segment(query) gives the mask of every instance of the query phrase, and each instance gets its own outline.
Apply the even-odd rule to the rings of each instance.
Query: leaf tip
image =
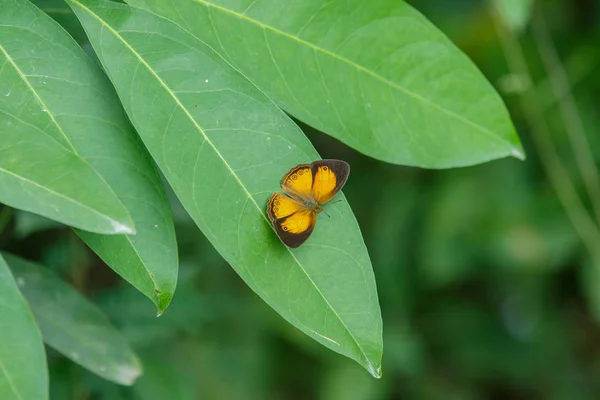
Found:
[[[520,148],[514,147],[511,151],[511,156],[512,156],[522,161],[526,159],[526,156],[522,148]]]
[[[112,220],[111,225],[116,235],[117,234],[123,234],[134,235],[136,234],[136,230],[132,221],[127,221],[130,222],[126,224],[118,221]]]
[[[120,383],[129,386],[133,385],[138,378],[142,375],[143,371],[141,365],[137,359],[131,364],[124,364],[116,366],[116,374]]]
[[[382,369],[381,365],[375,366],[369,362],[366,366],[366,367],[369,372],[374,378],[379,379],[382,377]]]
[[[158,317],[162,316],[166,309],[169,305],[173,295],[172,293],[167,293],[161,292],[155,289],[156,296],[155,301],[157,308],[156,316]]]

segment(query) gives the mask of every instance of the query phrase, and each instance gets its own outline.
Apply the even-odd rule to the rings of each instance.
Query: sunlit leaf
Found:
[[[372,157],[394,163],[434,168],[469,165],[507,156],[524,157],[522,148],[504,104],[494,89],[473,64],[442,33],[406,2],[395,0],[353,1],[339,0],[328,1],[316,0],[291,1],[271,0],[128,0],[131,4],[147,8],[176,22],[208,44],[234,65],[285,109],[299,119]]]
[[[294,251],[287,248],[276,237],[265,213],[267,197],[278,189],[283,174],[296,164],[318,159],[318,155],[301,131],[275,105],[203,43],[171,22],[123,5],[99,1],[71,1],[72,5],[113,83],[132,122],[185,208],[215,247],[256,293],[291,323],[327,347],[356,360],[374,375],[379,377],[382,348],[381,337],[381,320],[372,268],[357,224],[348,203],[342,202],[326,206],[331,219],[320,218],[315,231],[308,243]]]
[[[79,94],[55,89],[69,84],[74,74],[72,69],[63,67],[71,62],[71,52],[66,60],[56,56],[56,52],[61,46],[56,41],[57,33],[64,34],[50,19],[25,0],[5,0],[0,15],[0,129],[0,202],[21,209],[37,213],[75,227],[100,233],[132,233],[134,224],[125,208],[99,173],[78,152],[76,142],[89,139],[80,130],[78,110],[86,101]]]
[[[67,192],[94,204],[106,195],[115,196],[126,206],[135,223],[137,232],[135,236],[118,235],[106,236],[78,230],[79,234],[96,253],[117,272],[156,303],[160,314],[172,299],[177,279],[177,251],[171,213],[161,180],[146,150],[128,122],[116,95],[107,78],[61,27],[26,0],[10,0],[0,16],[10,23],[10,27],[0,27],[6,52],[15,55],[6,62],[3,71],[11,81],[6,83],[9,96],[0,96],[0,108],[4,104],[19,121],[0,112],[0,121],[11,127],[1,139],[7,156],[0,156],[0,163],[6,160],[13,168],[24,173],[47,178],[49,186],[63,178]],[[26,206],[28,197],[37,194],[24,185],[20,190],[7,186],[5,190],[0,190],[0,200],[5,196],[16,196],[13,206],[30,210],[81,228],[85,227]],[[44,167],[47,163],[54,163],[54,152],[70,160],[66,173]],[[30,200],[54,210],[59,205],[47,196],[35,196]],[[64,205],[59,212],[77,212],[76,207]],[[46,111],[27,111],[42,103]],[[89,186],[95,180],[99,182],[97,186]],[[90,171],[87,175],[79,175],[82,171]]]
[[[131,385],[142,372],[140,363],[125,339],[110,323],[104,314],[94,305],[74,289],[61,280],[48,269],[9,254],[3,253],[19,285],[21,291],[30,305],[42,334],[44,342],[75,362],[104,378],[125,385]]]

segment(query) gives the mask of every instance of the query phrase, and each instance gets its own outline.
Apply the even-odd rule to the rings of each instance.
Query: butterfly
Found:
[[[327,159],[316,161],[310,164],[301,164],[291,169],[281,180],[281,188],[285,194],[274,193],[270,196],[267,206],[267,212],[277,234],[285,245],[292,248],[296,248],[303,244],[310,236],[314,228],[318,213],[323,211],[322,206],[330,200],[342,189],[348,178],[350,170],[349,164],[339,160]]]

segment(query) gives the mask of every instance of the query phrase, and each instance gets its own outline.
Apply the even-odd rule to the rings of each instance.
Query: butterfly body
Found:
[[[317,214],[323,212],[322,206],[337,194],[344,185],[349,175],[350,167],[346,162],[338,160],[321,160],[308,164],[301,164],[291,169],[281,180],[281,187],[285,194],[275,193],[268,199],[267,212],[277,234],[284,244],[289,247],[296,248],[306,241],[314,229]]]

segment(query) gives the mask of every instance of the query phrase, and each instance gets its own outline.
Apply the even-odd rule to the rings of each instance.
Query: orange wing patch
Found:
[[[310,236],[316,224],[316,212],[307,209],[304,209],[284,218],[273,221],[273,225],[278,236],[285,245],[292,248],[296,248],[303,244]]]
[[[307,209],[302,203],[301,203],[285,195],[278,193],[273,193],[269,199],[268,204],[267,211],[269,216],[272,221],[286,217],[287,217],[299,211]]]
[[[337,179],[335,173],[326,165],[320,165],[316,170],[311,195],[321,205],[327,202],[337,194],[338,190]]]
[[[285,232],[296,235],[302,234],[310,230],[311,232],[315,225],[316,221],[316,213],[313,211],[305,209],[287,217],[279,223],[281,229]]]
[[[311,234],[316,223],[316,212],[308,209],[300,202],[283,194],[275,193],[269,199],[267,210],[268,214],[277,234],[283,242],[289,247],[296,248],[306,241]]]
[[[283,178],[281,182],[282,191],[289,195],[301,199],[306,199],[310,197],[313,180],[313,178],[310,165],[306,164],[302,164],[290,170]]]

